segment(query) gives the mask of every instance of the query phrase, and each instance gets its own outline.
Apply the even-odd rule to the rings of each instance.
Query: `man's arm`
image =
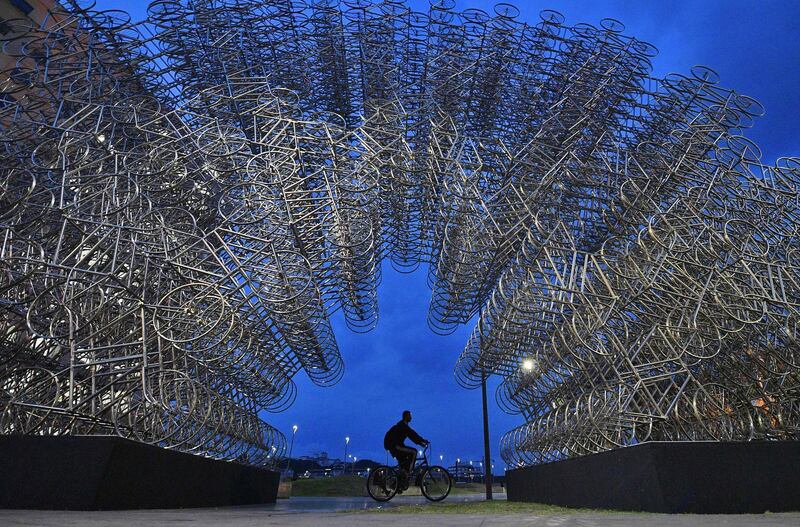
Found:
[[[406,424],[407,432],[408,437],[416,444],[422,446],[426,446],[428,442],[427,440],[423,438]]]

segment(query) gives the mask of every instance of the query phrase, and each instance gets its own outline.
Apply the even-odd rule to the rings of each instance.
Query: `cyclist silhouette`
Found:
[[[413,469],[417,454],[417,450],[406,445],[404,440],[409,439],[418,445],[423,446],[427,446],[429,442],[423,438],[409,426],[412,416],[410,411],[406,410],[402,413],[402,419],[395,424],[386,433],[384,439],[384,448],[389,451],[398,462],[400,469],[400,474],[404,482],[403,486],[407,488],[406,477]]]

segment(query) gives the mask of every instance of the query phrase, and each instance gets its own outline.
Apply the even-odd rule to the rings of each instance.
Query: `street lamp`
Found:
[[[481,379],[481,390],[483,422],[484,450],[484,460],[491,460],[489,433],[489,422],[487,396],[487,375],[485,369],[483,369]],[[491,470],[487,470],[484,475],[485,483],[485,492],[487,501],[493,499],[491,483],[492,477]]]
[[[355,456],[353,456],[353,463],[351,471],[351,473],[355,473],[355,465],[357,461],[357,457]]]
[[[291,463],[292,459],[293,445],[295,438],[296,433],[298,429],[298,424],[297,426],[296,424],[292,426],[292,435],[291,439],[288,459],[287,464],[287,471],[288,473],[291,469]]]
[[[342,474],[344,475],[346,473],[347,453],[348,445],[350,440],[350,436],[346,436],[345,439],[345,451],[343,463],[343,470]]]
[[[533,359],[526,359],[522,361],[522,369],[528,373],[533,372],[535,365]]]

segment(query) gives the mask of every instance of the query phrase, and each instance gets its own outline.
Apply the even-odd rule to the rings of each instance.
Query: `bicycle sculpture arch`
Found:
[[[295,398],[294,376],[302,370],[318,385],[335,384],[344,370],[328,316],[340,308],[352,330],[367,331],[378,321],[377,290],[383,258],[404,272],[427,264],[432,294],[428,323],[443,334],[479,315],[454,372],[461,385],[475,388],[486,374],[502,376],[497,402],[527,422],[503,436],[501,454],[509,466],[541,463],[647,441],[797,439],[800,420],[798,325],[800,318],[799,159],[786,158],[766,167],[757,146],[741,135],[764,110],[755,100],[726,88],[708,67],[656,79],[650,70],[655,47],[626,35],[620,21],[569,25],[553,10],[526,24],[507,3],[488,13],[436,0],[426,12],[413,12],[400,1],[157,0],[142,23],[74,0],[34,19],[6,20],[0,78],[0,434],[111,434],[211,457],[269,466],[285,452],[284,435],[258,418],[259,410],[284,410]]]

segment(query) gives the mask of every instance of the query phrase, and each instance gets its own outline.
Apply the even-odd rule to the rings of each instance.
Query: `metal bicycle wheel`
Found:
[[[440,466],[431,466],[426,469],[422,475],[420,487],[423,494],[429,501],[437,502],[446,498],[450,493],[452,486],[452,479],[448,471],[444,468]]]
[[[396,471],[390,467],[386,466],[378,466],[375,470],[371,471],[367,480],[367,490],[370,496],[375,500],[380,502],[384,502],[388,501],[394,497],[398,490],[398,477]]]

